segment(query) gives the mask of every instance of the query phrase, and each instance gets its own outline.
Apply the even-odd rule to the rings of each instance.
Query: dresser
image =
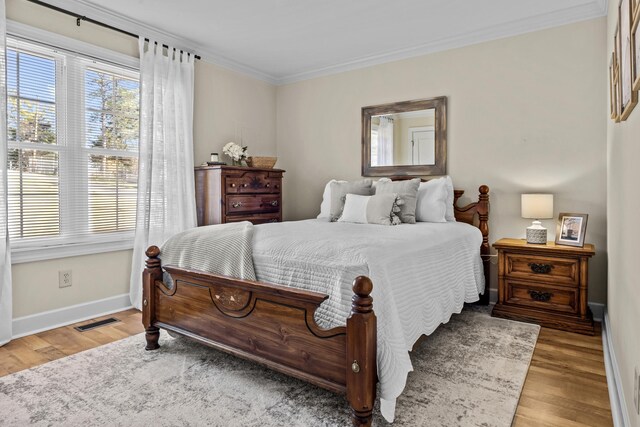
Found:
[[[492,312],[492,316],[535,323],[548,327],[590,335],[594,335],[594,324],[588,304],[588,261],[595,253],[595,246],[586,243],[583,247],[562,246],[549,242],[545,245],[529,244],[520,239],[502,239],[493,244],[498,252],[499,281],[498,300]]]
[[[249,221],[255,224],[282,221],[282,180],[285,170],[227,166],[200,166],[195,168],[196,202],[198,226],[243,221]]]

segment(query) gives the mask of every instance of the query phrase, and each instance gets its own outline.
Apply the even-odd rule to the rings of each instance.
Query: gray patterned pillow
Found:
[[[346,194],[354,194],[367,196],[372,194],[372,179],[364,179],[359,181],[349,182],[342,182],[338,181],[330,183],[331,193],[330,221],[335,222],[341,216],[344,206]]]
[[[415,217],[418,190],[421,182],[420,178],[416,178],[411,180],[399,181],[392,181],[382,180],[378,181],[375,191],[376,194],[396,193],[404,201],[399,215],[403,223],[416,224],[416,215]]]

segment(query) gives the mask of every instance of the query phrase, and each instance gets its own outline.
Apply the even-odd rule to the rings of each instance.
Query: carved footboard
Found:
[[[148,257],[143,275],[143,323],[146,330],[147,350],[158,349],[159,328],[175,332],[234,355],[258,362],[270,368],[338,393],[345,393],[352,410],[353,426],[367,426],[371,424],[376,382],[376,318],[372,308],[372,283],[367,277],[361,276],[355,279],[353,287],[354,294],[351,313],[346,326],[326,330],[319,328],[314,319],[315,311],[328,295],[293,288],[237,279],[169,266],[163,267],[172,277],[174,287],[168,288],[162,281],[162,270],[158,247],[152,246],[145,252]]]

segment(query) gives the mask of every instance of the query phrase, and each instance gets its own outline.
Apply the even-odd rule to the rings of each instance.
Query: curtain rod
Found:
[[[139,38],[139,35],[110,25],[76,13],[45,2],[40,0],[26,0],[32,3],[48,8],[61,13],[75,17],[77,26],[81,26],[81,21],[85,21],[135,38]],[[195,59],[199,60],[202,58],[198,55],[193,54]],[[165,48],[169,48],[169,45],[161,44]],[[149,39],[145,37],[145,41],[149,42]],[[188,52],[184,53],[192,54]],[[159,42],[154,42],[157,44]]]

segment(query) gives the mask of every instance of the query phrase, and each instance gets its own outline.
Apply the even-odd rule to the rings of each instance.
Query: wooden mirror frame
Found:
[[[403,176],[414,175],[419,176],[442,175],[446,174],[446,133],[447,117],[446,119],[447,98],[444,96],[427,99],[415,100],[363,107],[362,112],[362,176],[372,177],[383,176]],[[377,115],[401,113],[429,109],[435,109],[435,165],[409,165],[371,166],[371,117]]]

